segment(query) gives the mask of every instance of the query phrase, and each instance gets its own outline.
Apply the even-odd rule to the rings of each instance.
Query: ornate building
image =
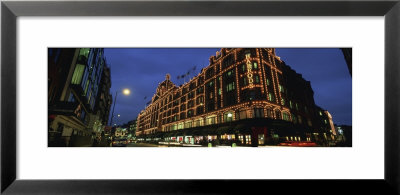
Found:
[[[138,127],[136,134],[139,138],[172,140],[187,143],[202,143],[215,140],[222,142],[234,141],[244,145],[249,144],[254,146],[268,144],[276,144],[284,140],[293,141],[314,141],[321,142],[329,131],[325,126],[321,126],[321,117],[318,117],[321,109],[315,105],[310,82],[303,79],[301,74],[296,73],[277,56],[274,48],[223,48],[214,56],[210,57],[210,64],[188,82],[178,87],[172,83],[168,74],[163,82],[159,84],[150,104],[138,115]]]

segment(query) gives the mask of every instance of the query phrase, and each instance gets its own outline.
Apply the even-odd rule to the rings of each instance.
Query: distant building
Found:
[[[336,125],[335,128],[337,132],[337,138],[338,146],[344,146],[351,147],[352,145],[352,126],[346,125]]]
[[[49,89],[48,94],[49,132],[49,146],[60,146],[64,145],[71,146],[80,146],[90,144],[92,133],[101,129],[103,123],[102,119],[103,115],[109,112],[109,106],[105,105],[101,105],[102,99],[100,94],[106,94],[108,85],[101,82],[104,75],[103,70],[106,65],[104,54],[104,49],[98,49],[82,48],[78,49],[72,48],[50,48],[48,51],[48,85]]]
[[[136,135],[143,138],[166,139],[187,143],[198,143],[207,141],[228,142],[235,141],[241,144],[254,146],[268,144],[274,144],[284,141],[319,141],[330,136],[331,125],[324,125],[319,116],[318,118],[320,108],[316,106],[313,97],[314,93],[309,82],[304,79],[275,54],[275,48],[224,48],[214,56],[210,57],[210,64],[188,82],[178,87],[170,79],[170,75],[166,76],[165,80],[159,84],[150,104],[138,116],[138,124]]]
[[[129,128],[128,126],[129,131],[133,134],[131,135],[134,135],[136,134],[137,124],[137,120],[132,120],[128,122]]]

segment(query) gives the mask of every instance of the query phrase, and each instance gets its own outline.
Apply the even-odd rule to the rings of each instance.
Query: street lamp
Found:
[[[110,123],[110,127],[111,125],[113,120],[114,114],[115,104],[117,99],[118,91],[119,93],[118,89],[115,93],[114,103],[113,106],[112,115],[109,125]],[[122,92],[122,94],[127,95],[131,94],[130,93],[130,90],[128,89],[123,89]],[[119,113],[118,116],[119,117],[120,117]]]

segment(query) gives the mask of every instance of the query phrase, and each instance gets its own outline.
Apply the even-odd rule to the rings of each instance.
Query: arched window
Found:
[[[224,122],[229,122],[233,121],[233,114],[235,114],[231,111],[227,111],[229,112],[225,112],[224,115]]]

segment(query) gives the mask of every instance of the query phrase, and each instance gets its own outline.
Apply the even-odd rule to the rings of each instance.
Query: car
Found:
[[[126,138],[115,138],[112,142],[112,147],[125,147],[128,143],[128,142]]]

